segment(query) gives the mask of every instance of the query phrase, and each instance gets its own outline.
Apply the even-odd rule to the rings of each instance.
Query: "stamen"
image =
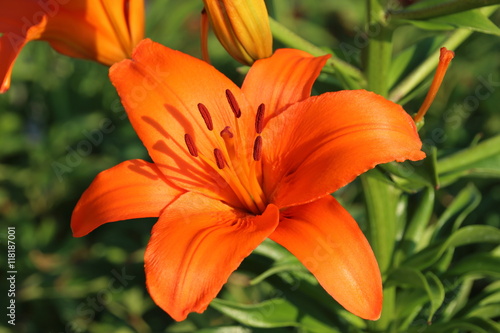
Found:
[[[200,113],[208,129],[208,130],[212,131],[213,129],[213,124],[211,116],[208,110],[204,104],[200,103],[197,105]]]
[[[257,133],[260,134],[261,134],[262,131],[264,126],[264,121],[265,107],[265,103],[264,105],[263,103],[259,105],[256,116],[255,123],[255,128]]]
[[[193,139],[189,134],[185,134],[185,142],[189,152],[192,156],[197,157],[198,155],[197,147],[196,146]]]
[[[225,89],[227,90],[225,91],[228,102],[236,118],[239,118],[241,115],[241,111],[236,99],[232,93],[229,89]]]
[[[220,132],[220,136],[225,139],[226,138],[233,138],[234,135],[233,134],[230,130],[230,128],[231,127],[227,126]]]
[[[418,112],[414,117],[415,124],[416,123],[420,122],[431,105],[437,93],[442,82],[448,67],[450,63],[454,56],[454,52],[446,49],[444,46],[440,50],[440,56],[438,65],[432,82],[428,92]]]
[[[219,169],[223,169],[226,163],[223,155],[221,150],[217,148],[215,148],[214,151],[214,155],[217,165]]]
[[[262,151],[262,138],[261,136],[257,136],[254,142],[253,157],[253,158],[255,161],[259,161],[261,159]]]

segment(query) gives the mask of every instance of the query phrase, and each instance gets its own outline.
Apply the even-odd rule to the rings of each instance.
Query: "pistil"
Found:
[[[437,67],[436,72],[428,92],[425,99],[416,115],[414,117],[415,124],[421,121],[434,100],[435,97],[443,80],[449,65],[454,56],[454,52],[446,49],[444,46],[440,50],[440,55],[439,62]]]

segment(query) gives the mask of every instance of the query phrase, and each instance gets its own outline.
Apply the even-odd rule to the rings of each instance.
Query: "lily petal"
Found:
[[[158,217],[164,208],[178,197],[183,192],[169,184],[158,168],[154,164],[141,160],[129,160],[100,173],[81,197],[74,210],[71,220],[71,226],[75,237],[84,236],[96,228],[105,223],[129,219],[147,217]]]
[[[144,38],[145,32],[145,23],[144,25],[145,17],[144,0],[128,0],[128,7],[126,7],[125,13],[128,14],[127,21],[128,28],[129,28],[131,44],[132,48],[129,50],[131,50]]]
[[[239,135],[235,135],[235,145],[240,153],[251,160],[253,148],[254,126],[256,110],[250,110],[245,98],[238,87],[212,66],[205,62],[146,39],[140,43],[133,53],[133,60],[126,60],[111,67],[110,77],[118,92],[132,124],[155,163],[160,167],[170,180],[185,189],[202,193],[227,202],[237,202],[236,197],[228,190],[228,185],[215,166],[214,148],[226,147],[220,133],[228,126],[233,132],[240,128]],[[242,110],[241,115],[237,120],[226,97],[227,88],[231,91]],[[213,129],[210,129],[199,110],[199,102],[205,106],[211,118]],[[187,133],[192,140],[192,146],[196,148],[197,154],[191,153],[186,140]]]
[[[230,275],[239,265],[244,258],[275,230],[279,217],[278,207],[270,204],[261,216],[252,216],[236,210],[220,202],[198,194],[187,193],[165,209],[152,231],[152,236],[146,250],[145,257],[146,281],[149,292],[154,301],[177,321],[184,320],[189,312],[203,312],[222,287]]]
[[[333,192],[350,182],[357,176],[379,164],[393,161],[416,160],[424,158],[425,154],[420,150],[422,145],[412,119],[400,106],[376,94],[362,90],[352,90],[325,94],[313,97],[289,107],[287,111],[270,120],[263,133],[263,171],[266,176],[264,180],[264,191],[269,194],[269,201],[281,207],[285,207],[309,202]]]
[[[54,49],[63,54],[73,57],[95,60],[107,66],[130,56],[135,45],[144,37],[144,0],[101,0],[97,1],[81,0],[64,1],[63,5],[55,1],[19,0],[14,1],[6,0],[0,0],[0,34],[4,33],[0,38],[0,93],[7,91],[10,83],[10,76],[15,59],[22,48],[28,41],[38,39],[48,41]]]
[[[344,307],[349,311],[358,316],[365,319],[375,320],[379,318],[382,306],[382,285],[380,272],[374,255],[369,244],[357,224],[345,209],[330,195],[314,202],[299,206],[292,207],[282,212],[280,224],[270,238],[285,247],[301,261],[315,276],[324,289]]]
[[[106,65],[111,65],[125,58],[130,58],[133,48],[142,39],[138,36],[144,29],[143,3],[137,1],[115,0],[92,1],[82,0],[72,0],[59,8],[56,14],[51,17],[42,38],[50,43],[53,48],[59,52],[68,56],[95,60]]]
[[[28,3],[22,3],[11,1],[0,1],[0,8],[2,8],[2,12],[0,15],[0,33],[4,33],[0,38],[0,93],[6,92],[10,86],[10,79],[14,63],[19,53],[28,41],[40,38],[45,29],[47,24],[47,20],[46,16],[37,12],[37,8]],[[31,23],[25,23],[28,18],[35,20]],[[24,22],[21,18],[25,18]]]
[[[310,96],[312,87],[321,70],[330,56],[314,57],[308,53],[300,50],[292,49],[279,49],[269,58],[256,61],[247,74],[241,89],[249,101],[259,104],[264,103],[266,107],[266,121],[271,118],[282,112],[289,106],[297,102],[304,100]]]

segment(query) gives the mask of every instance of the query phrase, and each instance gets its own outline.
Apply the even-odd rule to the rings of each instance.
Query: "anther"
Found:
[[[217,148],[215,148],[214,151],[214,155],[216,162],[217,165],[219,169],[223,169],[226,163],[225,164],[225,160],[221,150]]]
[[[225,91],[228,102],[236,118],[239,118],[241,115],[241,111],[236,99],[232,93],[229,89],[225,89],[227,90]]]
[[[200,103],[197,106],[202,117],[208,129],[208,130],[212,131],[213,129],[213,124],[211,116],[208,110],[204,104]]]
[[[265,103],[264,105],[263,103],[259,105],[256,116],[255,123],[255,129],[258,134],[259,134],[262,132],[264,125]]]
[[[262,151],[262,138],[261,136],[257,136],[254,142],[253,157],[253,158],[255,161],[259,161],[261,159]]]
[[[192,156],[196,157],[198,156],[198,152],[195,144],[193,139],[189,134],[185,134],[184,139],[189,152]]]
[[[230,130],[230,128],[231,127],[227,126],[220,132],[220,136],[224,138],[226,137],[231,138],[233,138],[234,135],[233,134]]]

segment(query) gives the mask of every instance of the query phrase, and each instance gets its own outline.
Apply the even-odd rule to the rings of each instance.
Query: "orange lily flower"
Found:
[[[144,0],[0,0],[0,33],[4,33],[0,38],[0,93],[7,91],[10,86],[10,78],[14,62],[24,45],[31,40],[45,40],[58,52],[72,57],[90,59],[108,65],[130,57],[134,47],[144,36]]]
[[[248,73],[241,89],[209,64],[146,39],[138,45],[131,59],[111,66],[110,77],[119,94],[133,126],[147,149],[154,163],[138,160],[127,161],[99,174],[82,196],[73,213],[72,228],[75,237],[84,236],[105,222],[142,217],[158,217],[145,253],[145,269],[148,290],[155,302],[176,320],[184,320],[189,312],[203,312],[244,258],[267,237],[288,248],[315,276],[321,285],[346,309],[363,318],[375,320],[380,316],[382,301],[382,285],[378,265],[368,242],[352,217],[330,194],[379,163],[421,159],[425,156],[413,120],[400,106],[373,93],[362,90],[333,92],[310,97],[312,86],[329,56],[314,57],[302,51],[290,49],[278,50],[272,57],[256,61]]]

